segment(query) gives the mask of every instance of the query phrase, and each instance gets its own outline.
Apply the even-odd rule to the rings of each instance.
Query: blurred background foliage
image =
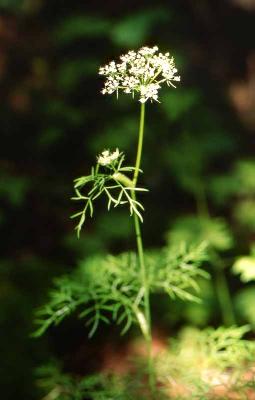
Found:
[[[144,198],[145,208],[144,237],[147,248],[155,248],[170,241],[206,239],[214,251],[221,252],[221,259],[229,283],[238,323],[249,323],[255,328],[255,301],[254,288],[255,266],[253,245],[255,230],[255,161],[254,157],[255,105],[254,88],[255,74],[254,21],[255,4],[253,0],[219,0],[211,1],[173,0],[109,1],[0,0],[0,74],[1,96],[0,119],[1,124],[0,199],[1,258],[0,263],[0,336],[1,356],[0,379],[1,392],[4,399],[38,399],[34,370],[51,357],[60,358],[66,371],[81,374],[95,371],[104,361],[111,348],[118,350],[128,338],[117,339],[115,327],[109,327],[100,332],[89,342],[83,322],[71,317],[58,328],[50,330],[46,336],[35,341],[29,336],[33,330],[33,316],[35,308],[44,302],[53,278],[72,271],[79,261],[95,254],[117,253],[134,247],[132,224],[124,209],[107,213],[99,202],[95,221],[89,221],[79,241],[75,237],[73,221],[68,218],[75,210],[71,200],[73,179],[88,172],[97,154],[106,148],[119,148],[126,152],[128,164],[133,162],[137,137],[138,105],[125,95],[118,100],[100,95],[102,84],[97,73],[99,67],[128,49],[157,44],[161,50],[173,52],[182,80],[177,90],[162,89],[161,104],[148,105],[142,183],[151,190]],[[188,323],[199,327],[222,322],[213,282],[205,281],[202,288],[203,305],[170,301],[163,298],[154,302],[157,329],[169,333]]]

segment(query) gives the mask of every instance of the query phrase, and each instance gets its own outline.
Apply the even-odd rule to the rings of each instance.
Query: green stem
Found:
[[[133,214],[137,246],[138,256],[141,274],[141,278],[144,291],[144,298],[145,316],[147,329],[144,335],[147,345],[148,362],[149,380],[150,387],[153,392],[154,386],[155,388],[154,382],[153,369],[152,346],[151,320],[150,301],[150,297],[147,274],[144,258],[143,242],[142,239],[140,224],[138,217],[136,213]],[[133,185],[135,189],[137,183],[141,161],[142,152],[143,144],[144,131],[145,109],[145,104],[142,102],[141,106],[138,142],[136,160],[133,181]],[[136,195],[135,191],[132,191],[132,198],[136,201]]]
[[[141,161],[142,152],[143,144],[144,131],[145,111],[145,103],[141,103],[140,120],[139,129],[139,133],[138,142],[136,159],[134,175],[133,180],[134,187],[136,187]]]
[[[197,209],[198,213],[201,217],[210,218],[206,195],[204,187],[202,182],[198,183],[197,186],[196,191],[195,196],[196,194]]]
[[[229,326],[236,324],[235,315],[233,310],[233,306],[230,295],[229,288],[224,270],[222,266],[222,262],[219,257],[215,253],[215,260],[214,265],[216,280],[216,287],[217,295],[222,315],[224,325]]]
[[[215,287],[222,316],[222,318],[224,325],[229,326],[234,325],[236,322],[228,284],[221,260],[217,253],[214,252],[213,257],[214,261],[215,279]],[[210,219],[210,215],[205,192],[203,184],[198,185],[197,195],[197,199],[198,213],[201,218],[206,218]]]

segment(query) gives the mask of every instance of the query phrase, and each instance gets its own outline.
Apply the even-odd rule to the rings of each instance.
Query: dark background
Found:
[[[134,247],[132,223],[124,209],[108,213],[99,201],[94,220],[88,220],[79,242],[74,234],[74,222],[69,218],[76,206],[70,200],[74,178],[88,173],[98,154],[106,148],[119,148],[127,153],[127,163],[132,164],[135,156],[139,111],[138,104],[128,96],[121,96],[118,102],[114,96],[102,96],[100,92],[103,83],[97,72],[99,67],[130,49],[137,49],[144,45],[158,45],[161,51],[170,51],[174,56],[182,80],[176,90],[165,88],[160,94],[161,104],[149,104],[147,110],[142,183],[151,190],[144,198],[146,210],[144,226],[144,239],[147,248],[164,245],[167,230],[177,217],[196,212],[196,189],[200,184],[206,192],[212,216],[225,216],[236,240],[232,255],[247,253],[255,235],[254,208],[238,213],[241,198],[237,194],[226,202],[222,201],[225,185],[211,190],[211,178],[229,173],[239,159],[254,159],[255,129],[255,2],[251,0],[207,0],[109,1],[0,0],[0,125],[1,129],[0,198],[1,259],[0,264],[0,342],[1,350],[0,375],[1,397],[7,400],[40,398],[35,387],[35,369],[53,357],[61,359],[68,371],[85,373],[96,368],[107,335],[115,335],[115,327],[99,332],[91,342],[87,341],[87,331],[82,322],[73,317],[40,339],[30,339],[35,309],[46,300],[53,277],[72,270],[79,260],[97,252],[120,252]],[[165,314],[162,325],[174,331],[187,322],[202,326],[220,320],[219,312],[212,301],[205,318],[197,318],[185,306],[177,305],[172,315]],[[233,296],[238,292],[240,284],[230,274],[229,280]]]

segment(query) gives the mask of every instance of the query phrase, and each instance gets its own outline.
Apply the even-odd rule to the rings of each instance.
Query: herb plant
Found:
[[[153,356],[152,343],[151,294],[164,293],[172,299],[178,298],[185,301],[200,302],[198,280],[210,277],[201,267],[204,262],[217,253],[212,253],[213,248],[221,250],[229,247],[232,239],[227,235],[225,224],[218,220],[200,219],[201,226],[197,229],[196,222],[191,219],[188,223],[191,228],[187,237],[186,221],[182,230],[182,224],[171,233],[171,239],[164,248],[145,252],[142,236],[141,224],[143,220],[144,207],[137,197],[140,192],[146,192],[147,189],[137,186],[141,171],[141,167],[145,121],[146,102],[159,102],[159,91],[163,83],[175,88],[174,83],[180,81],[173,58],[168,53],[162,54],[155,45],[153,48],[144,47],[137,51],[130,51],[125,55],[121,56],[119,62],[111,62],[99,70],[99,74],[106,78],[102,94],[117,94],[117,99],[121,92],[132,95],[133,99],[138,98],[140,105],[140,116],[135,166],[125,165],[125,155],[117,148],[113,151],[106,149],[99,154],[89,175],[77,178],[74,182],[75,197],[72,199],[82,205],[81,209],[71,217],[79,220],[75,229],[79,238],[87,217],[93,217],[98,197],[105,197],[108,209],[126,206],[133,219],[137,251],[115,255],[97,255],[80,262],[77,268],[70,274],[57,279],[54,288],[50,293],[49,302],[38,311],[38,321],[39,327],[35,335],[40,335],[51,325],[56,325],[76,309],[80,317],[86,320],[90,337],[94,334],[100,322],[109,323],[111,319],[121,326],[121,333],[124,334],[133,324],[137,324],[147,345],[147,365],[145,369],[148,379],[146,398],[155,398],[156,383],[161,381],[157,369],[158,363]],[[80,399],[89,392],[92,399],[104,398],[129,399],[128,390],[121,396],[120,381],[116,387],[117,392],[99,392],[104,387],[110,388],[104,377],[87,378],[76,384],[73,378],[60,374],[55,370],[56,380],[60,382],[55,389],[56,398],[63,398],[65,392],[67,399]],[[232,328],[228,331],[223,329],[219,331],[201,334],[201,338],[207,346],[215,341],[223,344],[215,355],[216,359],[226,352],[227,364],[232,349],[247,329]],[[203,231],[212,231],[207,238]],[[211,248],[208,254],[206,238]],[[192,241],[188,238],[192,230]],[[98,384],[101,389],[95,390]]]
[[[134,303],[141,302],[142,307],[137,314],[137,318],[140,324],[141,330],[147,343],[148,363],[149,379],[151,388],[153,388],[152,357],[151,309],[150,308],[150,290],[148,277],[148,273],[145,258],[140,223],[142,218],[138,208],[143,208],[136,198],[137,185],[140,169],[142,154],[144,133],[145,115],[145,105],[148,100],[158,102],[158,92],[164,82],[169,86],[175,87],[173,82],[180,81],[180,77],[178,76],[173,57],[168,53],[163,54],[158,52],[158,46],[152,48],[146,47],[141,48],[138,52],[130,51],[125,55],[121,56],[119,62],[112,61],[105,66],[100,68],[99,74],[106,77],[102,94],[111,94],[116,93],[117,97],[121,91],[127,94],[131,94],[133,99],[137,93],[141,104],[140,111],[140,117],[137,152],[132,182],[126,178],[122,170],[114,170],[114,164],[116,161],[115,153],[111,154],[105,151],[98,158],[98,163],[112,170],[115,183],[110,189],[119,189],[114,186],[122,185],[117,198],[112,196],[106,192],[109,199],[108,208],[113,202],[116,206],[127,202],[129,203],[130,211],[133,215],[137,246],[138,261],[140,270],[140,288]],[[81,214],[81,218],[78,227],[78,233],[84,220],[84,214]],[[122,200],[123,190],[127,200]],[[85,199],[86,203],[85,208],[91,199]],[[162,285],[163,289],[167,292],[167,286]],[[120,179],[117,177],[120,171]],[[129,166],[127,171],[131,171]],[[91,190],[88,195],[91,196]]]
[[[133,253],[114,256],[95,257],[81,264],[71,276],[61,278],[56,281],[55,288],[51,293],[50,302],[38,312],[39,327],[37,334],[42,334],[49,325],[58,323],[77,307],[86,306],[80,313],[80,317],[86,317],[91,337],[101,321],[109,323],[109,314],[118,324],[122,324],[122,333],[126,332],[134,322],[138,324],[147,344],[148,368],[149,384],[152,392],[155,385],[153,373],[152,338],[150,294],[164,292],[172,298],[178,297],[188,301],[200,301],[196,294],[200,290],[196,279],[209,276],[200,266],[206,258],[206,243],[198,243],[194,246],[179,245],[145,253],[143,243],[141,229],[143,206],[137,199],[137,193],[147,190],[137,186],[142,158],[145,118],[145,109],[147,101],[158,102],[158,93],[163,83],[175,88],[174,83],[180,81],[173,58],[169,53],[161,54],[156,46],[152,48],[144,47],[136,52],[130,51],[117,62],[112,61],[98,72],[106,78],[102,94],[120,93],[131,94],[134,99],[137,95],[140,103],[140,117],[135,167],[124,165],[125,156],[117,147],[115,151],[105,150],[97,157],[97,163],[91,170],[91,174],[76,179],[74,187],[76,195],[73,200],[83,203],[82,210],[72,216],[80,220],[76,227],[78,238],[87,216],[93,217],[96,200],[101,196],[106,196],[108,210],[112,207],[127,206],[134,221],[137,249],[137,254]]]

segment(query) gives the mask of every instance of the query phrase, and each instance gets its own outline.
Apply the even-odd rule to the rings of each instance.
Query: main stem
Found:
[[[144,302],[146,325],[147,325],[146,330],[145,338],[147,343],[148,365],[149,375],[149,382],[151,390],[153,390],[154,386],[153,368],[152,351],[152,344],[151,323],[150,300],[150,295],[149,291],[148,282],[144,257],[143,243],[141,233],[141,229],[139,219],[136,213],[133,214],[137,246],[138,256],[141,274],[141,278],[144,291]],[[137,150],[135,167],[133,179],[133,185],[135,189],[137,183],[141,161],[142,152],[143,144],[144,131],[145,111],[145,105],[143,102],[141,105],[138,143]],[[132,191],[132,198],[136,201],[136,195],[135,191]]]

